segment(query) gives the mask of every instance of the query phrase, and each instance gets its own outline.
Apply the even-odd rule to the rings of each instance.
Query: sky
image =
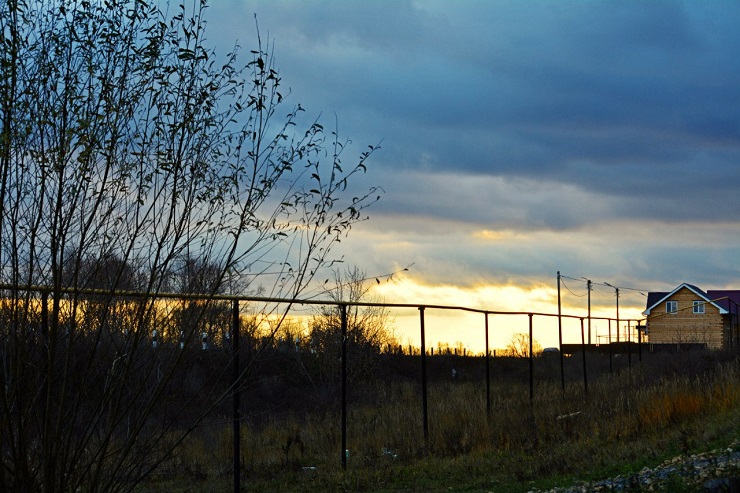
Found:
[[[615,316],[617,285],[621,317],[640,317],[648,291],[669,291],[686,281],[705,289],[740,289],[740,42],[740,1],[688,1],[362,0],[211,0],[207,16],[209,41],[218,48],[229,49],[236,40],[248,50],[256,45],[255,13],[263,36],[274,42],[274,56],[291,100],[338,126],[341,135],[351,138],[357,154],[381,141],[381,149],[372,156],[362,186],[381,186],[386,193],[369,212],[370,219],[356,226],[335,252],[373,277],[404,270],[377,285],[373,295],[388,302],[456,305],[500,311],[557,312],[557,272],[565,276],[561,291],[564,312],[585,315],[588,299],[584,277],[593,280],[592,314]],[[441,313],[429,322],[427,347],[443,341],[480,351],[483,327],[482,314]],[[504,347],[514,332],[528,331],[527,316],[508,316],[492,321],[492,347]],[[419,313],[409,309],[395,315],[399,340],[419,345]],[[544,346],[557,345],[557,331],[551,319],[536,317],[535,337]],[[595,339],[607,333],[606,321],[593,321]],[[581,336],[570,321],[567,338]]]

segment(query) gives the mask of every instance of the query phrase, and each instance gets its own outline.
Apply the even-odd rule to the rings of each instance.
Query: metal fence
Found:
[[[243,376],[240,358],[240,347],[242,336],[241,304],[256,303],[278,305],[287,305],[288,310],[296,305],[319,305],[336,307],[341,317],[341,465],[344,470],[347,466],[347,370],[348,366],[347,341],[348,322],[347,311],[349,307],[380,307],[390,309],[418,309],[421,347],[418,353],[420,368],[423,434],[426,442],[429,437],[427,358],[433,355],[433,349],[427,349],[425,316],[431,311],[446,311],[474,313],[481,315],[480,324],[485,343],[485,367],[486,411],[491,414],[491,384],[490,371],[491,349],[489,345],[491,328],[489,322],[490,316],[526,317],[529,341],[528,356],[530,404],[534,398],[534,363],[535,357],[533,345],[536,320],[556,317],[558,322],[560,377],[563,392],[566,385],[564,366],[565,355],[581,354],[583,370],[582,376],[584,393],[588,393],[587,353],[597,349],[596,345],[587,345],[585,337],[585,325],[594,320],[606,320],[611,328],[611,321],[627,323],[627,340],[616,344],[608,344],[598,347],[603,351],[605,345],[609,356],[609,364],[612,371],[612,352],[627,352],[630,367],[633,353],[641,362],[643,346],[639,320],[592,317],[554,313],[496,311],[460,306],[393,303],[344,302],[308,299],[295,299],[222,295],[188,295],[177,293],[160,293],[118,292],[95,290],[54,289],[42,286],[21,287],[9,285],[0,285],[0,290],[37,294],[42,326],[48,328],[49,306],[49,297],[54,294],[63,295],[107,296],[130,300],[139,299],[153,300],[214,301],[230,304],[230,325],[219,342],[222,349],[230,352],[233,395],[232,402],[234,491],[240,491],[241,446],[240,425],[242,421],[241,410],[240,380]],[[563,344],[562,323],[566,318],[580,322],[581,344]],[[157,345],[159,334],[155,328],[151,333],[153,347]],[[204,337],[201,348],[206,349],[209,342]],[[637,332],[637,340],[633,341],[633,331]],[[184,348],[184,341],[180,340],[180,348]]]

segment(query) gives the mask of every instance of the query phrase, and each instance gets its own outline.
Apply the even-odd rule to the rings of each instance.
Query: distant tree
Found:
[[[186,423],[178,422],[193,411],[165,399],[173,394],[172,379],[183,361],[182,351],[153,350],[153,331],[163,326],[175,331],[173,315],[156,297],[172,288],[170,275],[183,265],[194,268],[177,289],[211,299],[238,278],[245,290],[263,289],[270,296],[298,297],[330,257],[331,247],[363,217],[363,210],[378,198],[375,188],[351,198],[344,193],[355,174],[364,172],[372,147],[349,165],[341,162],[345,143],[336,133],[327,135],[318,120],[302,126],[300,104],[283,110],[285,94],[271,55],[257,35],[257,46],[242,63],[238,45],[222,57],[205,45],[205,1],[192,0],[172,9],[155,0],[45,1],[7,0],[0,2],[0,280],[3,286],[0,314],[0,491],[131,491],[213,407],[208,405]],[[214,394],[213,406],[229,396],[229,388]],[[117,292],[134,289],[143,294],[122,299]],[[201,328],[194,322],[186,327],[188,338]],[[87,310],[91,294],[95,296],[96,310]],[[208,301],[195,320],[206,316]],[[41,294],[28,286],[44,286]]]
[[[382,347],[395,342],[393,330],[393,321],[388,308],[381,306],[359,306],[350,304],[347,308],[347,330],[348,372],[354,380],[370,376],[377,362],[377,357]],[[313,350],[318,368],[319,378],[325,381],[338,382],[341,366],[341,310],[338,305],[321,305],[310,319],[308,325],[308,344]],[[370,292],[376,278],[368,279],[365,272],[355,266],[345,271],[335,270],[332,288],[327,291],[328,297],[332,301],[354,303],[365,302],[372,303]]]
[[[528,334],[524,333],[514,333],[506,349],[509,355],[515,357],[529,357],[530,345],[530,339]],[[532,339],[532,351],[535,356],[542,352],[542,347],[536,339]]]
[[[188,345],[202,346],[204,334],[206,346],[222,345],[226,339],[229,332],[231,321],[231,306],[227,301],[205,298],[187,298],[178,301],[171,311],[175,323],[172,331],[161,335]],[[196,294],[205,295],[226,293],[228,287],[220,266],[209,258],[197,259],[185,254],[174,262],[168,285],[172,292],[190,295]]]

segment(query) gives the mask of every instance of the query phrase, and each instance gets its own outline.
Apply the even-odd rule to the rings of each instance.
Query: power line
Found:
[[[393,280],[393,277],[401,273],[409,271],[414,264],[413,263],[404,268],[387,274],[367,276],[361,279],[353,280],[349,280],[340,284],[332,285],[328,288],[324,286],[329,282],[328,278],[323,285],[316,288],[315,294],[307,294],[303,299],[311,300],[328,293],[351,285],[357,283],[362,283],[370,281],[374,281],[380,284],[380,279],[383,279],[387,281]]]
[[[563,282],[562,277],[564,276],[561,276],[561,283],[564,288],[573,295],[577,297],[583,297],[587,295],[587,293],[582,294],[580,295],[575,293]],[[573,280],[577,280],[577,281],[579,280],[575,279]],[[571,279],[573,278],[568,278]]]
[[[591,281],[592,286],[596,285],[608,287],[612,289],[625,290],[635,291],[644,296],[648,296],[644,293],[649,291],[649,290],[637,288],[620,286],[613,285],[609,283],[605,282],[597,282]],[[565,278],[571,280],[577,281],[579,282],[588,281],[588,279],[584,277],[579,278],[575,278],[567,276],[560,274],[561,279]]]

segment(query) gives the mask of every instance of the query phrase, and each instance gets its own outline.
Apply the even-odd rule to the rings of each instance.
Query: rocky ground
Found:
[[[675,457],[654,468],[645,468],[638,472],[594,482],[583,482],[567,487],[559,487],[544,491],[551,493],[581,493],[618,491],[623,492],[664,491],[692,491],[714,493],[726,492],[733,493],[740,493],[740,441],[735,441],[729,447],[699,454]],[[545,493],[541,489],[537,493]]]

